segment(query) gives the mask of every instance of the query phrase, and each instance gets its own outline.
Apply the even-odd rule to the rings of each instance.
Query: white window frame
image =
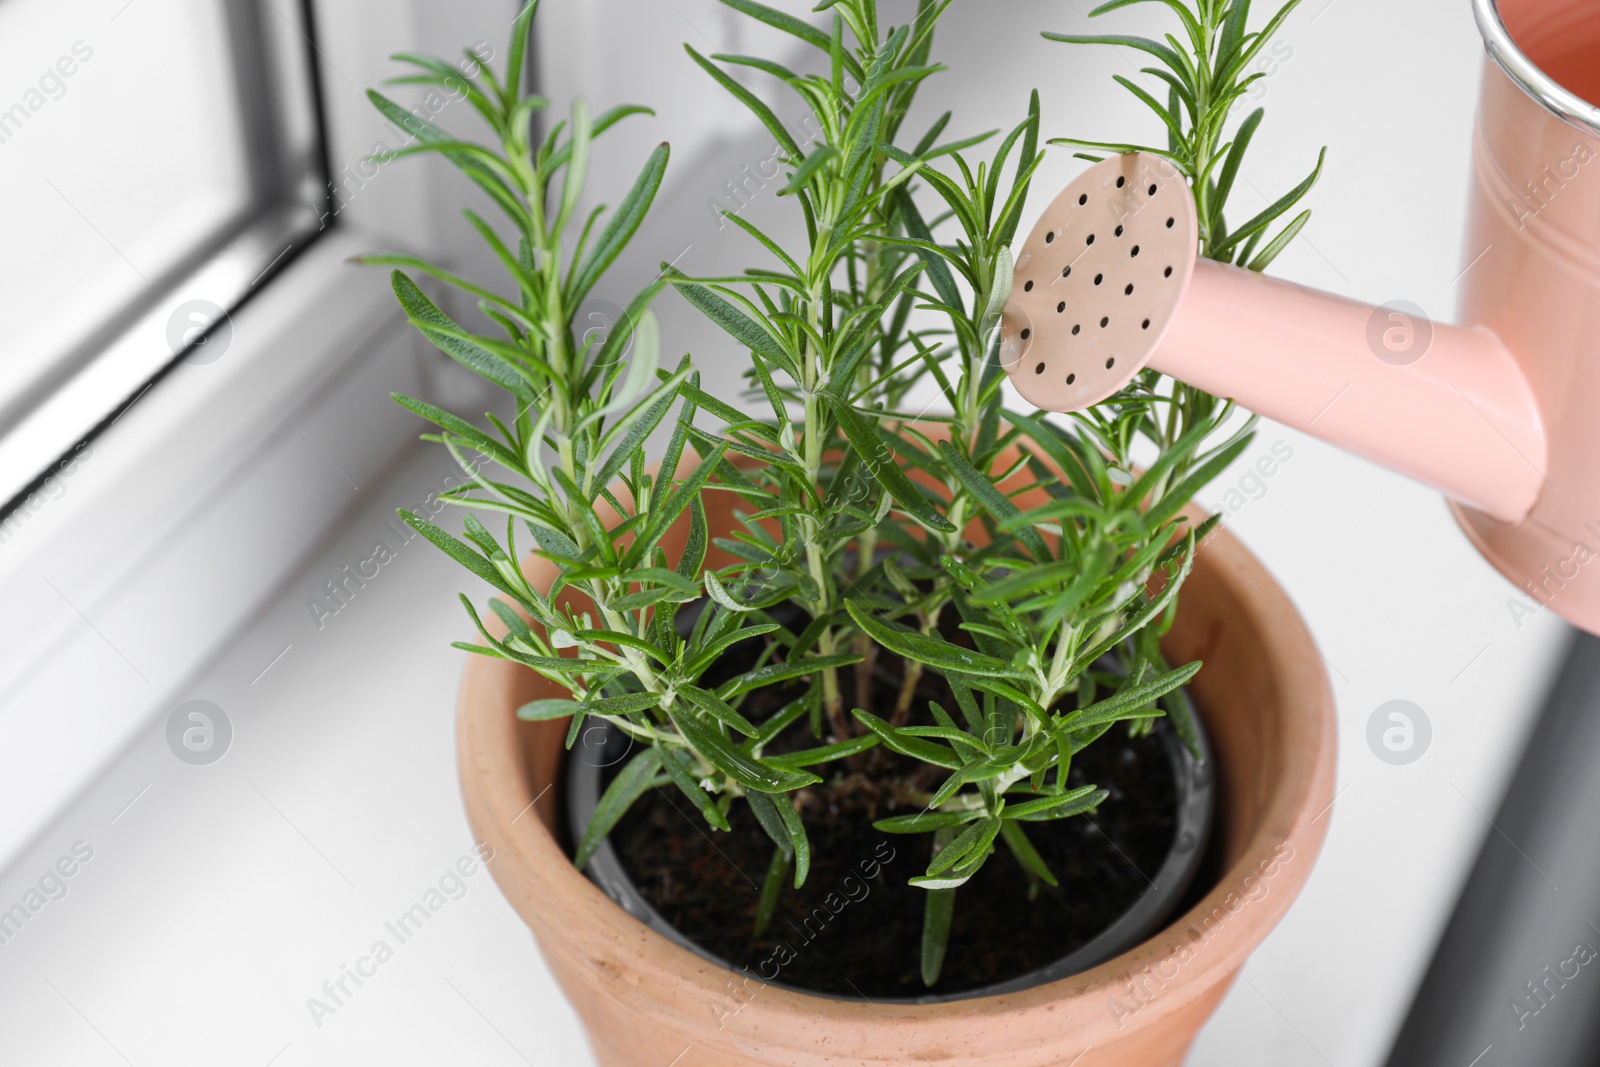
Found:
[[[63,355],[43,378],[9,403],[11,418],[0,419],[0,515],[41,487],[43,475],[80,443],[134,402],[170,368],[196,322],[217,322],[217,334],[228,332],[228,322],[208,311],[238,308],[315,240],[321,229],[321,213],[313,206],[327,198],[314,57],[308,42],[312,17],[309,3],[299,0],[279,6],[275,0],[232,0],[221,9],[225,45],[235,46],[239,56],[228,65],[233,90],[241,102],[239,140],[248,184],[240,215],[226,220],[223,229],[204,238],[172,268],[154,277],[137,305],[118,311],[82,346]],[[189,359],[205,358],[202,338]]]
[[[183,685],[295,568],[355,498],[419,432],[417,422],[386,399],[395,388],[451,405],[467,401],[468,376],[437,374],[445,359],[409,335],[380,270],[353,268],[347,259],[360,252],[403,247],[470,270],[482,265],[484,254],[457,220],[462,188],[435,160],[375,166],[364,162],[378,144],[396,148],[403,138],[374,111],[364,93],[399,72],[389,55],[405,50],[451,54],[480,41],[503,53],[520,0],[307,0],[314,27],[305,44],[314,56],[334,206],[318,212],[309,196],[304,221],[327,229],[231,315],[231,339],[225,355],[208,364],[177,363],[110,423],[61,460],[0,532],[0,709],[0,869],[7,865],[155,715],[181,696]],[[436,107],[408,86],[389,94],[408,106]],[[269,0],[281,18],[292,0]]]

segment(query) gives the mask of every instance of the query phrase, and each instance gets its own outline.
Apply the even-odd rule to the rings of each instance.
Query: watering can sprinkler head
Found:
[[[1001,319],[1000,360],[1019,393],[1032,405],[1055,413],[1081,410],[1117,394],[1148,364],[1180,310],[1196,264],[1199,233],[1197,211],[1186,179],[1171,163],[1151,153],[1133,153],[1101,161],[1077,177],[1049,206],[1016,256],[1012,293]]]

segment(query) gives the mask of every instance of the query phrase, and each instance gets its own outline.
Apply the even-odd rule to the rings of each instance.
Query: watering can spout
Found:
[[[1406,307],[1372,307],[1235,267],[1202,260],[1196,265],[1182,309],[1149,362],[1155,369],[1405,474],[1499,520],[1518,522],[1530,512],[1544,485],[1546,441],[1538,406],[1520,364],[1489,329],[1433,323]]]
[[[1433,323],[1403,307],[1376,308],[1196,256],[1199,223],[1186,180],[1160,157],[1136,153],[1100,162],[1080,176],[1050,205],[1017,256],[1013,293],[1002,320],[1001,361],[1023,397],[1043,409],[1074,411],[1114,395],[1147,366],[1411,476],[1498,520],[1515,523],[1529,514],[1544,485],[1546,442],[1537,402],[1518,360],[1489,329]]]

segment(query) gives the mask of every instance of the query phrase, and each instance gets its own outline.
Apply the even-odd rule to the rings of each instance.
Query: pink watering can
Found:
[[[1430,322],[1399,304],[1377,308],[1197,257],[1198,221],[1186,179],[1158,156],[1135,154],[1108,159],[1084,172],[1049,206],[1017,255],[1013,293],[1002,320],[1001,361],[1022,396],[1040,408],[1065,413],[1105,400],[1147,366],[1400,471],[1444,492],[1468,537],[1506,577],[1577,626],[1600,633],[1600,556],[1600,161],[1600,84],[1600,3],[1584,0],[1473,0],[1488,52],[1473,148],[1474,170],[1458,325]]]

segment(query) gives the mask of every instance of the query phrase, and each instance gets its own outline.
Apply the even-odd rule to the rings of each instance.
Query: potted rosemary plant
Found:
[[[534,4],[519,16],[503,71],[407,56],[419,81],[467,96],[492,133],[489,144],[458,139],[373,92],[382,113],[485,190],[503,219],[466,215],[507,271],[499,283],[475,282],[412,256],[381,255],[409,321],[442,350],[507,393],[513,409],[482,424],[402,396],[467,471],[465,539],[403,511],[405,520],[497,592],[484,609],[461,598],[477,629],[461,702],[460,757],[469,817],[494,850],[497,880],[535,932],[605,1064],[692,1064],[1176,1062],[1236,969],[1302,885],[1321,834],[1313,817],[1331,796],[1331,699],[1315,653],[1281,623],[1294,612],[1260,566],[1190,500],[1248,445],[1252,428],[1227,402],[1150,374],[1065,425],[1009,399],[996,353],[999,317],[1012,289],[1012,248],[1043,148],[1037,93],[1013,129],[969,137],[907,125],[948,0],[922,0],[910,25],[881,25],[875,0],[837,0],[816,23],[745,0],[724,3],[811,46],[803,72],[757,57],[689,55],[689,62],[751,110],[780,146],[807,241],[787,248],[736,214],[755,264],[739,274],[692,279],[665,265],[602,343],[586,346],[573,315],[636,232],[663,180],[669,149],[657,148],[616,210],[578,217],[592,140],[640,107],[590,114],[582,103],[535,143],[529,122],[545,101],[519,92]],[[1120,78],[1167,126],[1167,159],[1193,181],[1205,255],[1261,270],[1305,222],[1277,223],[1309,185],[1232,231],[1225,204],[1261,112],[1226,134],[1251,61],[1292,6],[1248,33],[1249,0],[1163,0],[1182,21],[1185,39],[1061,38],[1124,44],[1155,55],[1169,105]],[[747,363],[747,402],[732,405],[705,389],[693,359],[663,365],[651,303],[669,289],[712,319]],[[819,132],[802,144],[746,84],[755,77],[801,97]],[[470,329],[447,316],[418,283],[430,278],[471,298],[487,325]],[[907,413],[908,396],[931,389],[937,413]]]

